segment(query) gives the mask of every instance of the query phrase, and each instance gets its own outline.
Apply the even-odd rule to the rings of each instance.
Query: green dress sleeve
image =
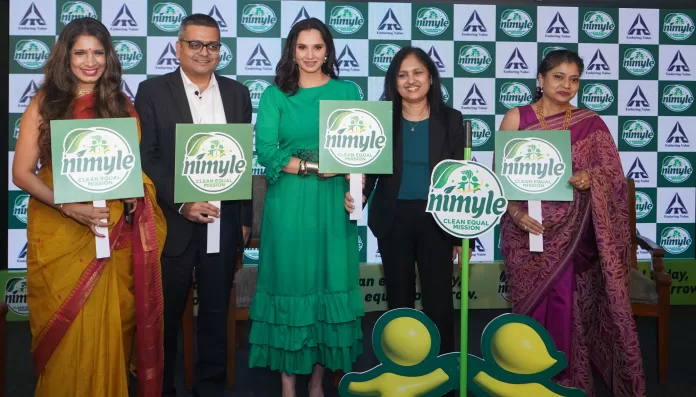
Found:
[[[353,84],[349,84],[351,85],[351,88],[349,94],[349,99],[347,100],[354,100],[359,101],[361,100],[359,91],[357,87]]]
[[[259,164],[266,168],[266,178],[269,184],[276,182],[282,173],[282,167],[288,164],[291,158],[291,151],[287,149],[280,149],[279,127],[280,121],[280,110],[277,101],[278,95],[283,95],[274,85],[264,91],[260,100],[256,123],[256,147]]]

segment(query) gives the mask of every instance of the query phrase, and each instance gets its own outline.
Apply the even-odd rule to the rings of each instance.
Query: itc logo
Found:
[[[597,49],[589,64],[587,68],[590,71],[610,71],[609,65],[601,51]]]
[[[380,23],[378,27],[378,31],[401,31],[403,30],[402,26],[396,17],[392,9],[390,7]]]
[[[644,21],[642,15],[639,13],[628,31],[628,35],[633,36],[651,36],[651,33]]]
[[[136,21],[132,14],[125,3],[124,3],[121,8],[112,22],[111,27],[136,27],[138,26]]]
[[[487,104],[476,84],[473,84],[471,88],[467,94],[462,104],[465,106],[486,106]]]
[[[263,66],[270,67],[271,63],[264,50],[261,44],[257,44],[256,48],[254,50],[248,60],[246,64],[248,66]]]
[[[640,86],[637,86],[629,100],[626,106],[629,107],[638,107],[649,108],[650,105],[645,96]]]
[[[45,26],[46,23],[40,12],[34,3],[32,2],[19,24],[21,26]]]
[[[649,176],[639,158],[636,158],[629,170],[626,176],[628,178],[644,180],[649,179]]]
[[[549,26],[546,31],[547,34],[569,34],[570,32],[560,13],[561,12],[557,12]]]
[[[488,31],[486,27],[476,10],[474,11],[465,25],[462,32],[474,33],[479,32],[486,32]]]

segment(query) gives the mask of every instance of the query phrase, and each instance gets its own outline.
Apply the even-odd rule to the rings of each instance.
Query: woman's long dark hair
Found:
[[[438,114],[446,105],[442,97],[441,81],[438,69],[430,57],[422,49],[417,47],[407,46],[397,52],[387,70],[384,82],[384,96],[386,101],[392,101],[393,107],[394,120],[400,121],[402,110],[402,100],[397,87],[398,77],[401,65],[406,57],[413,54],[426,68],[430,75],[432,83],[429,91],[427,95],[427,101],[430,107],[430,111],[431,115]]]
[[[291,96],[296,94],[299,88],[299,66],[296,65],[295,58],[295,51],[298,37],[300,32],[313,29],[319,31],[326,46],[326,62],[322,64],[321,69],[323,73],[334,79],[338,79],[338,68],[333,38],[329,30],[323,22],[316,18],[312,17],[301,21],[297,23],[292,27],[286,40],[281,58],[276,67],[275,84],[279,87],[281,91]]]
[[[548,53],[540,63],[538,69],[538,75],[546,76],[546,73],[563,63],[574,63],[578,68],[581,76],[584,70],[584,63],[581,57],[575,52],[565,49],[560,50],[555,50]],[[533,102],[537,102],[543,97],[543,92],[541,88],[537,86]]]
[[[105,51],[106,62],[103,74],[97,82],[95,88],[96,100],[94,109],[95,118],[106,118],[129,117],[126,96],[120,91],[121,84],[122,68],[118,57],[114,50],[110,34],[105,26],[99,21],[93,18],[80,18],[72,21],[63,29],[47,61],[44,71],[44,80],[38,92],[40,96],[39,111],[42,122],[39,128],[38,142],[42,164],[50,164],[51,154],[50,120],[73,119],[73,108],[76,97],[79,82],[71,69],[71,51],[79,36],[91,36],[96,38],[102,45]]]

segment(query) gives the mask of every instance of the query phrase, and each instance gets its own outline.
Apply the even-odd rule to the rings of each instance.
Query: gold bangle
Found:
[[[317,162],[313,162],[309,161],[311,162],[306,162],[306,172],[309,174],[319,175],[319,165]]]

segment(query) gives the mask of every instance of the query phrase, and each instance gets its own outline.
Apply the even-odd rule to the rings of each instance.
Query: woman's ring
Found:
[[[525,225],[524,230],[528,230],[528,226],[526,226]]]

